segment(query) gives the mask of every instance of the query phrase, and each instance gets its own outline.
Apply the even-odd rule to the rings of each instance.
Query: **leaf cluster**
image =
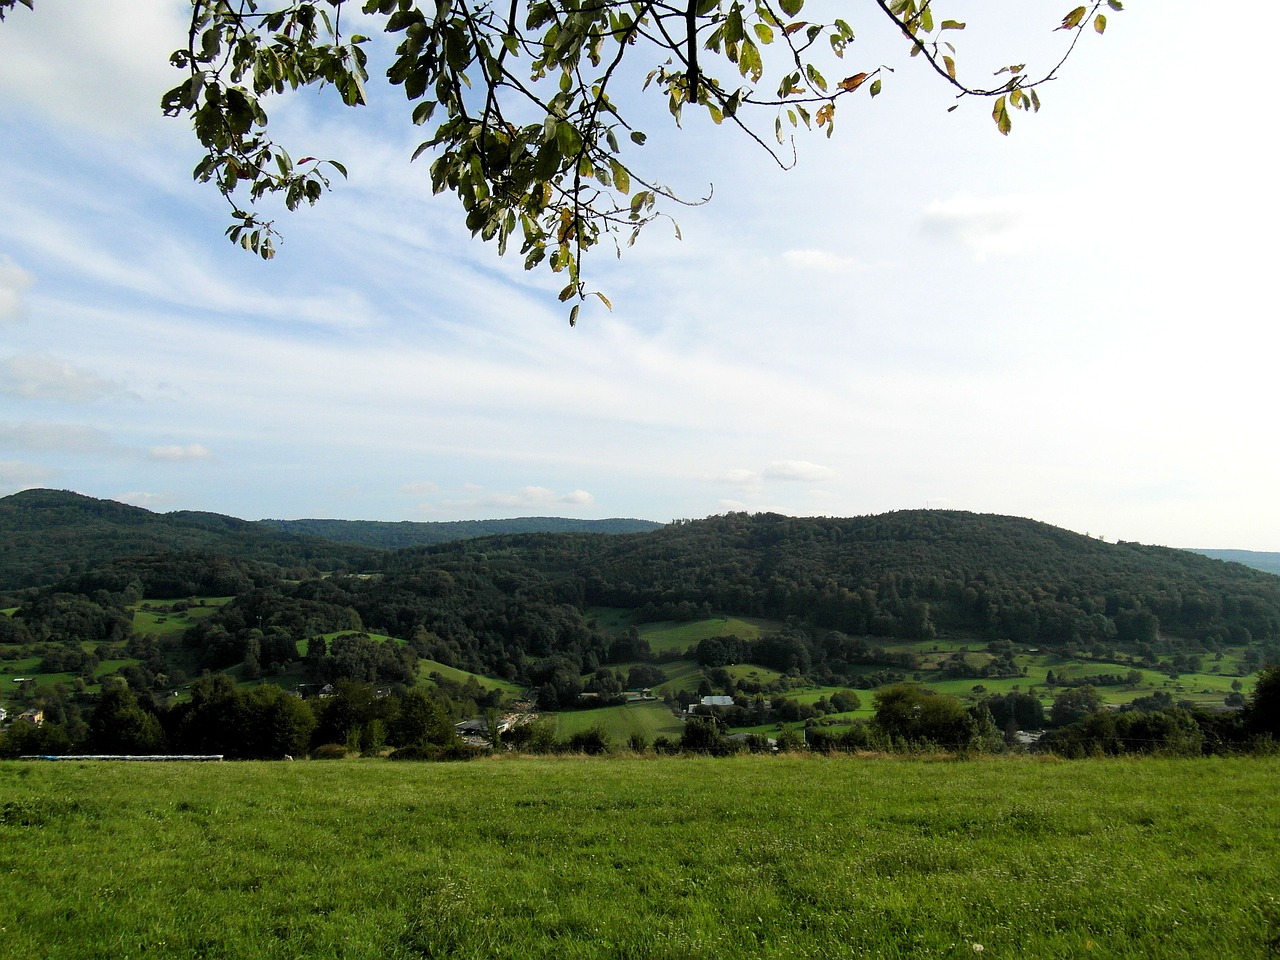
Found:
[[[732,125],[787,166],[788,131],[801,126],[833,132],[838,102],[864,88],[875,98],[891,70],[862,54],[859,69],[839,68],[856,37],[853,25],[841,18],[826,22],[805,16],[805,0],[512,0],[507,4],[459,0],[193,0],[187,43],[171,57],[189,76],[162,98],[165,114],[189,117],[205,153],[193,172],[198,181],[211,182],[233,205],[229,239],[264,257],[274,256],[276,231],[255,209],[259,200],[277,195],[289,210],[317,201],[334,175],[347,176],[342,162],[307,157],[296,161],[269,137],[265,99],[292,89],[331,87],[346,107],[366,104],[369,36],[342,32],[343,10],[356,9],[371,32],[379,31],[396,45],[385,79],[405,93],[413,123],[427,130],[413,157],[429,155],[432,189],[456,196],[471,234],[495,243],[500,255],[516,245],[526,269],[545,267],[561,278],[560,301],[573,301],[571,324],[585,298],[609,299],[587,287],[582,271],[583,256],[607,238],[620,255],[645,226],[668,215],[662,203],[689,203],[642,170],[637,158],[647,139],[620,84],[644,76],[643,86],[660,92],[677,124],[688,107],[704,111],[714,123]],[[960,80],[954,43],[944,38],[966,29],[964,21],[937,17],[931,0],[876,0],[876,5],[957,96],[995,97],[993,116],[1002,134],[1010,130],[1010,111],[1040,108],[1037,86],[1053,78],[1062,61],[1034,80],[1021,64],[999,70],[997,86],[976,86]],[[1090,15],[1097,33],[1106,27],[1100,1],[1064,16],[1059,29],[1074,31],[1068,55]],[[755,116],[772,114],[775,147],[761,137]]]

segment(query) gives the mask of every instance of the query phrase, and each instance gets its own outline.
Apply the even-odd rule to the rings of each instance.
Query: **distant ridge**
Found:
[[[664,524],[646,520],[626,518],[589,520],[549,517],[523,517],[508,519],[453,521],[383,521],[312,519],[258,521],[262,525],[279,529],[286,532],[320,537],[330,541],[384,549],[397,549],[438,544],[489,536],[534,533],[602,533],[611,534],[642,533],[660,529]]]
[[[158,514],[142,508],[65,491],[33,489],[0,498],[0,591],[47,585],[121,558],[171,552],[219,554],[304,572],[365,567],[376,564],[380,554],[365,548],[282,531],[218,514],[189,512]]]
[[[445,522],[398,522],[330,520],[246,520],[210,512],[181,511],[159,514],[143,508],[66,491],[33,488],[0,499],[0,591],[47,585],[116,559],[168,552],[198,552],[221,554],[304,572],[376,567],[386,551],[492,535],[543,532],[634,533],[658,529],[663,525],[645,520],[579,520],[555,518]]]
[[[1193,549],[1189,551],[1228,562],[1235,562],[1255,569],[1274,574],[1280,575],[1280,553],[1229,549]]]

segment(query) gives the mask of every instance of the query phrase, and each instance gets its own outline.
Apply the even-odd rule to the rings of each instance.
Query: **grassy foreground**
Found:
[[[0,763],[0,958],[194,957],[211,958],[642,958],[1035,957],[1267,957],[1280,950],[1280,760],[1237,759],[1056,762],[1006,759],[970,763],[745,756],[731,759],[496,760],[461,764],[400,764],[380,761],[210,764]]]

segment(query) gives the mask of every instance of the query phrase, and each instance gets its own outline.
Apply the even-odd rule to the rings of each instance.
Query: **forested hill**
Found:
[[[455,578],[500,575],[515,589],[551,581],[562,596],[578,597],[583,603],[636,609],[643,619],[684,619],[714,612],[797,620],[847,633],[921,638],[943,631],[1032,642],[1081,644],[1154,641],[1159,635],[1234,642],[1280,639],[1280,578],[1189,552],[1129,543],[1108,543],[1026,519],[948,511],[906,511],[877,516],[837,519],[735,514],[675,523],[653,533],[610,538],[548,535],[487,539],[394,554],[387,579],[419,577],[432,569],[450,571]]]
[[[677,523],[644,534],[538,533],[495,536],[390,552],[364,552],[374,576],[342,576],[339,554],[305,554],[309,550],[360,550],[210,515],[168,515],[62,494],[35,492],[0,502],[0,542],[9,572],[72,557],[81,565],[55,587],[26,597],[17,613],[0,623],[33,638],[120,639],[139,598],[235,597],[183,635],[201,669],[222,670],[243,662],[282,668],[297,659],[301,642],[335,632],[357,630],[404,639],[420,657],[521,683],[544,684],[552,674],[574,681],[604,664],[639,662],[652,656],[639,631],[609,629],[598,608],[630,611],[627,624],[733,615],[776,620],[782,631],[751,643],[725,636],[694,657],[702,664],[749,662],[849,681],[863,665],[888,662],[865,637],[929,641],[947,635],[1114,659],[1120,649],[1142,663],[1244,647],[1255,664],[1280,655],[1280,577],[1181,550],[1101,541],[1026,519],[945,511],[912,511],[845,519],[733,514]],[[216,549],[180,545],[217,529],[222,533]],[[310,577],[303,568],[324,555],[332,575]],[[154,555],[112,560],[83,573],[95,557],[148,552]],[[272,557],[308,557],[289,567]],[[46,523],[29,519],[48,510]]]
[[[382,549],[397,549],[440,544],[458,540],[501,535],[547,532],[552,533],[598,533],[611,534],[647,532],[661,528],[662,524],[652,521],[636,519],[612,519],[590,520],[548,517],[524,517],[508,519],[422,522],[404,520],[400,522],[326,519],[264,520],[260,524],[287,532],[320,537],[334,542],[354,544]]]
[[[550,518],[425,523],[330,520],[245,520],[208,512],[184,511],[160,514],[138,507],[64,491],[34,489],[0,498],[0,591],[46,585],[118,558],[176,552],[199,553],[275,565],[295,578],[322,571],[372,568],[379,565],[383,551],[489,535],[547,531],[635,532],[656,529],[660,524],[642,520],[608,520],[590,521]]]
[[[1274,574],[1280,575],[1280,553],[1230,549],[1195,549],[1194,552],[1216,559],[1238,563],[1260,570]]]
[[[378,553],[363,548],[292,533],[217,514],[189,512],[161,514],[113,501],[91,498],[71,492],[35,489],[0,498],[0,591],[46,585],[118,558],[179,551],[218,555],[270,564],[297,577],[323,570],[361,568],[377,564]]]

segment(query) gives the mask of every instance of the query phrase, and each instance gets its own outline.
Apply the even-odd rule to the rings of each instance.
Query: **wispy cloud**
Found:
[[[925,234],[960,245],[979,261],[993,254],[1006,254],[1027,250],[1053,231],[1054,223],[1060,212],[1059,205],[1047,198],[1023,195],[979,196],[959,195],[947,199],[934,201],[927,206],[921,219],[921,228]]]
[[[21,449],[45,452],[100,453],[119,449],[101,430],[87,426],[61,423],[0,421],[0,444],[10,449]]]
[[[486,492],[480,485],[466,484],[463,490],[470,495],[462,498],[442,501],[442,506],[451,509],[482,509],[491,508],[506,511],[542,509],[552,507],[588,507],[594,504],[594,497],[587,491],[579,489],[560,494],[549,488],[538,486],[526,486],[514,492]]]
[[[835,471],[830,468],[806,461],[800,460],[787,460],[771,462],[762,473],[765,479],[795,482],[814,482],[834,479],[836,475]]]
[[[198,460],[208,460],[212,458],[212,453],[204,446],[200,444],[190,444],[188,445],[164,445],[151,447],[148,452],[151,459],[161,461],[174,462]]]
[[[183,78],[168,62],[169,53],[184,39],[187,27],[179,4],[156,2],[132,2],[125,18],[109,4],[83,3],[76,0],[42,0],[31,14],[14,15],[6,20],[0,62],[0,82],[7,92],[6,98],[96,134],[141,141],[146,130],[166,123],[159,108],[160,95]]]
[[[48,481],[57,475],[57,471],[32,463],[14,460],[0,460],[0,485],[8,492],[35,486]]]
[[[162,507],[174,505],[173,496],[140,491],[132,491],[120,494],[113,497],[118,501],[151,510],[156,510]]]
[[[104,397],[124,393],[124,386],[101,377],[96,374],[45,354],[28,353],[15,355],[0,361],[0,394],[21,399],[52,400],[73,403],[84,403]]]
[[[415,497],[430,496],[434,495],[440,491],[440,487],[436,484],[425,481],[411,482],[400,485],[400,492],[406,495]]]
[[[21,319],[26,312],[22,294],[35,283],[34,275],[20,267],[8,256],[0,255],[0,323]]]
[[[794,249],[785,251],[782,255],[783,261],[789,265],[803,269],[838,274],[843,274],[867,269],[869,265],[859,258],[819,249]]]

